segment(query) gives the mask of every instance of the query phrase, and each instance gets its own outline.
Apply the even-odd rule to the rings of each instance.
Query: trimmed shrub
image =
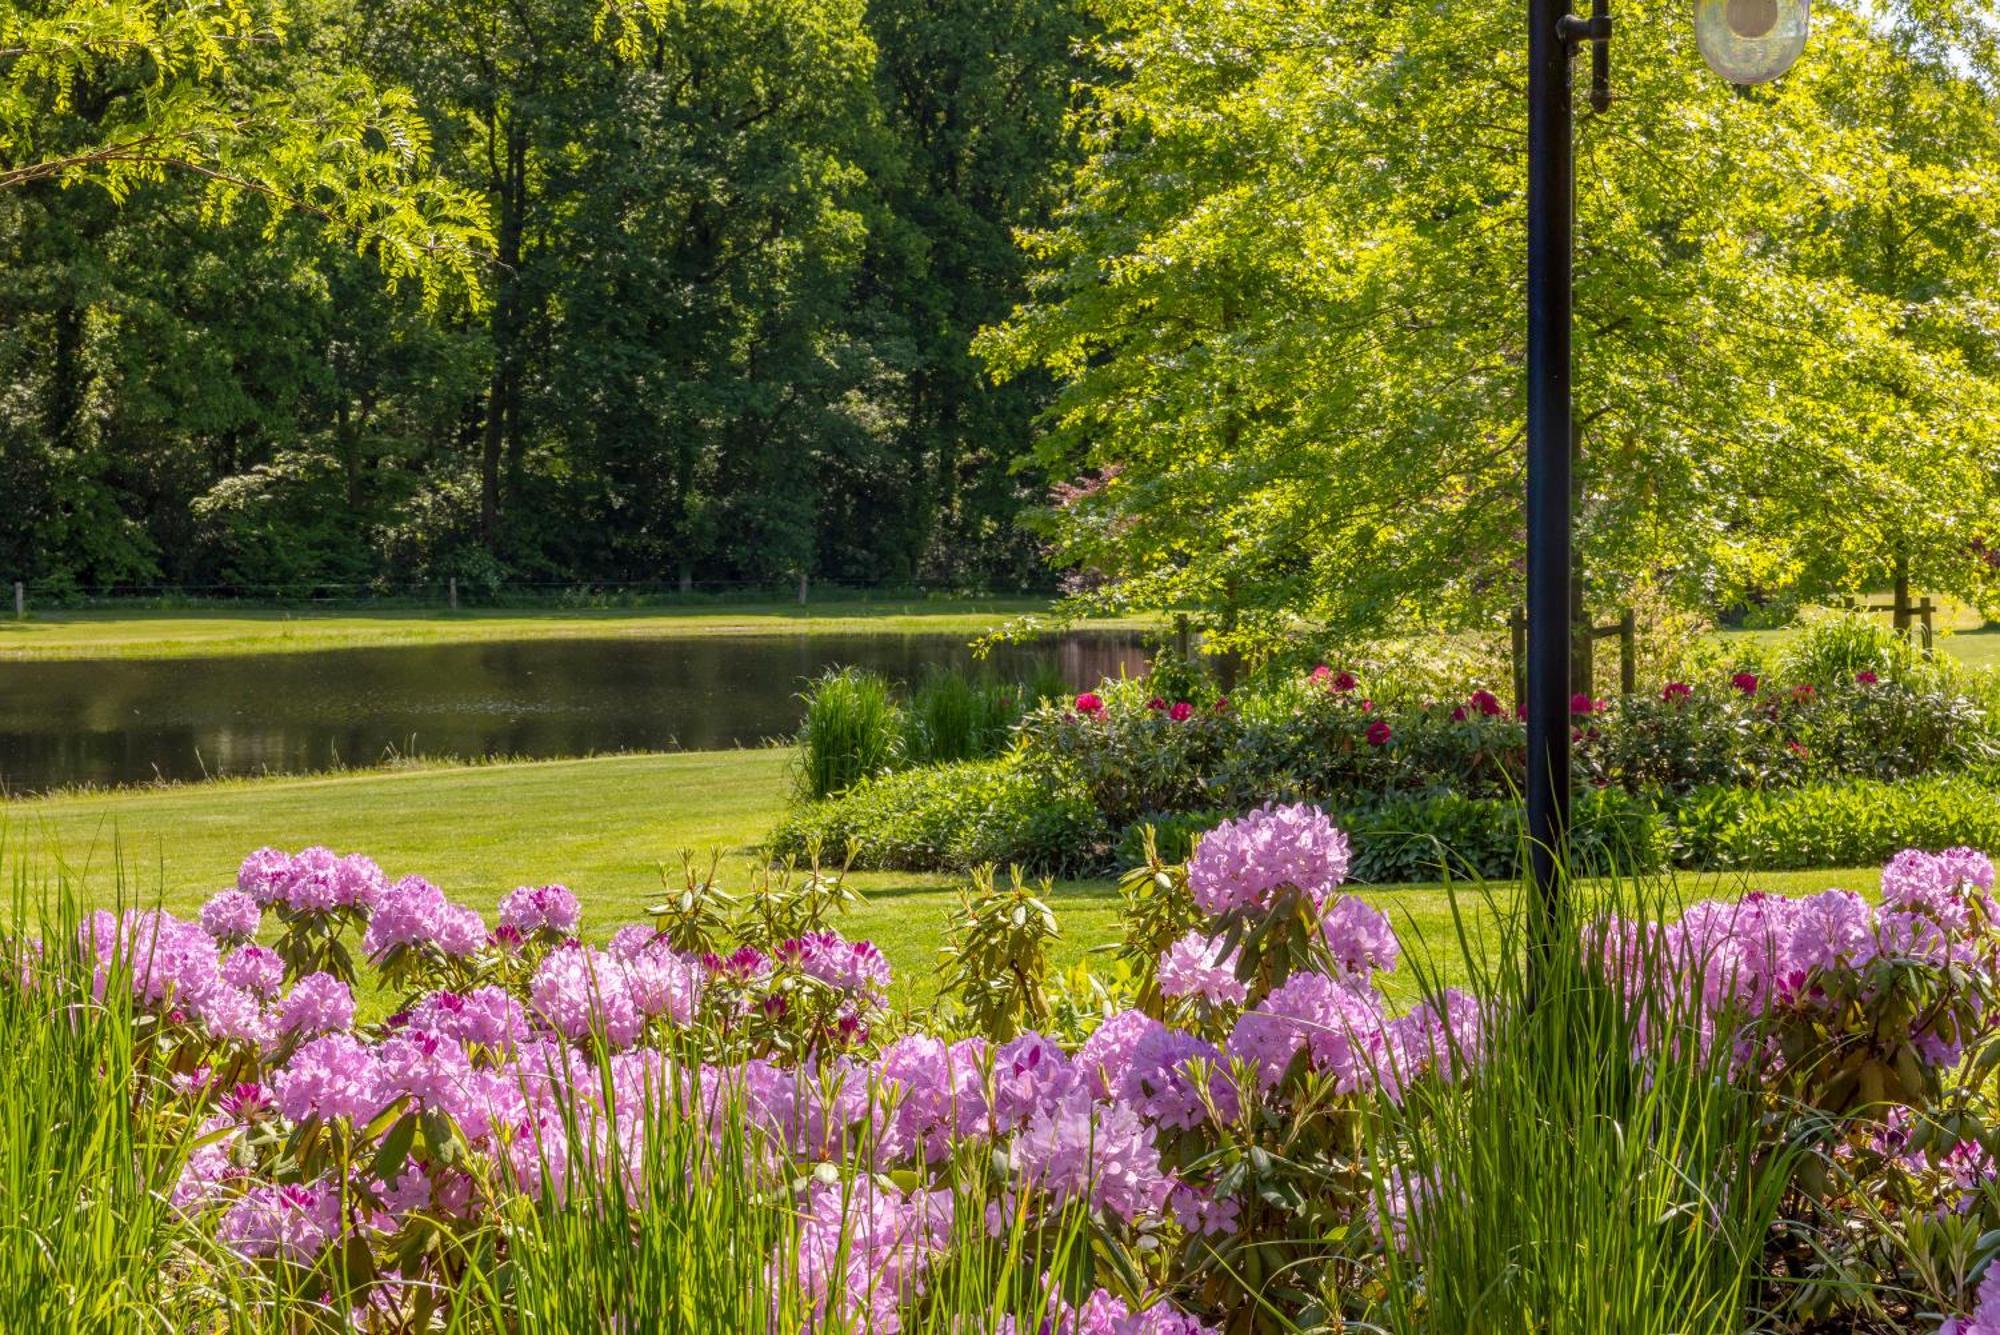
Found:
[[[1371,807],[1335,813],[1335,819],[1349,834],[1353,852],[1350,873],[1357,882],[1388,884],[1453,879],[1512,879],[1521,875],[1526,844],[1520,802],[1506,799],[1477,799],[1449,793],[1394,798]],[[1587,790],[1577,795],[1572,818],[1570,853],[1574,874],[1651,874],[1664,868],[1668,846],[1666,824],[1650,803],[1614,790]]]
[[[864,779],[893,770],[901,763],[905,728],[902,712],[893,697],[889,682],[878,674],[853,668],[830,670],[811,684],[802,696],[807,708],[799,737],[799,795],[815,800],[836,794]]]
[[[1039,874],[1069,875],[1098,870],[1108,856],[1109,834],[1087,796],[1074,785],[1053,784],[1007,759],[925,767],[864,780],[836,798],[795,807],[771,838],[772,852],[778,857],[802,857],[817,840],[823,856],[833,861],[851,853],[851,865],[860,869],[965,870],[985,864],[1015,864]]]
[[[1939,849],[1956,846],[2000,846],[2000,794],[1961,777],[1892,782],[1862,780],[1812,785],[1791,790],[1697,794],[1674,814],[1674,841],[1679,857],[1693,867],[1788,870],[1881,863],[1904,847]]]
[[[1511,879],[1520,875],[1524,835],[1520,803],[1514,800],[1470,798],[1449,791],[1397,796],[1363,806],[1329,810],[1334,820],[1347,834],[1351,849],[1350,876],[1358,883],[1389,884],[1450,879]],[[1577,795],[1571,844],[1576,874],[1650,874],[1664,868],[1670,846],[1667,824],[1651,803],[1616,791],[1588,790]],[[1166,861],[1185,861],[1198,837],[1227,819],[1229,812],[1212,812],[1148,816],[1122,830],[1116,853],[1121,868],[1143,861],[1145,827],[1153,826],[1159,856]]]

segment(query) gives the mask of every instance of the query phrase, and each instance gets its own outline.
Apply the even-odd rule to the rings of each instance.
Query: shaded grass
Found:
[[[175,611],[86,610],[33,613],[27,621],[0,620],[0,660],[113,658],[142,659],[312,651],[325,649],[534,639],[832,634],[850,633],[982,635],[1017,617],[1048,610],[1047,599],[996,598],[829,602],[802,607],[789,603],[632,609],[303,611],[266,609]],[[1144,627],[1143,618],[1091,623],[1106,629]]]
[[[80,893],[107,904],[117,892],[117,866],[125,867],[127,899],[151,899],[184,916],[233,879],[243,855],[267,843],[292,850],[313,843],[373,856],[391,877],[419,873],[490,917],[500,897],[514,886],[560,881],[576,891],[584,905],[586,934],[601,937],[660,899],[660,864],[677,871],[679,850],[721,851],[724,887],[739,892],[753,885],[761,862],[755,846],[778,821],[787,800],[794,754],[785,748],[726,752],[653,754],[249,780],[0,801],[0,823],[9,851],[75,874]],[[894,965],[898,1003],[926,1001],[959,878],[940,874],[870,871],[850,878],[867,902],[842,922],[847,935],[875,939]],[[1108,879],[1060,882],[1052,892],[1063,936],[1052,957],[1064,969],[1116,937],[1117,895]],[[1680,899],[1738,894],[1747,886],[1798,894],[1837,885],[1873,894],[1879,874],[1867,871],[1760,873],[1751,878],[1681,876],[1674,887]],[[1361,890],[1390,914],[1398,930],[1444,946],[1455,941],[1451,892],[1437,885]],[[1458,897],[1476,936],[1493,938],[1493,914],[1461,892]],[[1502,882],[1484,889],[1503,910],[1517,892]],[[1407,978],[1391,976],[1392,993],[1412,986]]]

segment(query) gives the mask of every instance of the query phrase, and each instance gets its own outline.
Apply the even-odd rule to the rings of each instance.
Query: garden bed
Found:
[[[939,1007],[897,1012],[881,952],[837,931],[850,897],[836,877],[783,878],[741,902],[696,873],[602,947],[575,939],[582,906],[560,885],[510,892],[493,922],[414,876],[392,882],[364,857],[260,851],[193,921],[143,911],[68,917],[60,895],[42,901],[38,932],[7,937],[0,1029],[15,1066],[0,1095],[4,1181],[35,1184],[0,1243],[9,1328],[100,1312],[186,1329],[567,1329],[1015,1331],[1149,1335],[1285,1330],[1351,1319],[1395,1330],[1909,1330],[1972,1311],[1999,1207],[1986,1096],[1999,939],[1989,861],[1966,850],[1898,855],[1884,874],[1880,909],[1846,892],[1692,905],[1678,918],[1632,883],[1579,890],[1528,975],[1514,916],[1492,951],[1469,939],[1466,991],[1428,983],[1383,914],[1342,890],[1353,850],[1318,809],[1300,804],[1217,827],[1185,867],[1153,861],[1125,878],[1118,948],[1087,976],[1055,977],[1046,952],[1058,924],[1033,885],[982,879],[953,919]],[[357,1018],[357,986],[399,996],[388,1019]],[[1417,970],[1415,1004],[1391,1002],[1386,978]]]

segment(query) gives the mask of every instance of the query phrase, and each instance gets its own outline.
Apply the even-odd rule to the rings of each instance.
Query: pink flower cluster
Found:
[[[1983,853],[1963,848],[1934,854],[1914,849],[1898,854],[1884,869],[1879,910],[1852,892],[1833,889],[1797,899],[1754,892],[1737,901],[1704,900],[1689,907],[1678,922],[1666,925],[1610,923],[1603,946],[1611,966],[1644,987],[1641,969],[1698,982],[1700,1009],[1711,1026],[1870,1005],[1878,989],[1873,966],[1936,968],[1954,964],[1989,979],[1994,971],[1993,926],[2000,918],[1991,895],[1995,869]],[[1908,1035],[1926,1061],[1948,1065],[1956,1060],[1965,1037],[1949,1012],[1939,1010]]]
[[[1939,1328],[1937,1335],[2000,1335],[2000,1264],[1989,1264],[1978,1292],[1978,1304],[1972,1315],[1962,1320],[1957,1318],[1947,1319]]]
[[[1267,908],[1279,891],[1289,888],[1306,895],[1317,909],[1346,878],[1350,854],[1346,837],[1319,807],[1303,805],[1268,805],[1220,825],[1203,836],[1187,867],[1188,883],[1196,904],[1206,913],[1219,916],[1235,910]]]
[[[564,937],[575,931],[580,922],[580,906],[578,898],[568,889],[558,883],[536,887],[519,887],[503,898],[498,909],[501,926],[525,935],[537,931],[547,931]]]
[[[407,876],[380,892],[372,908],[361,946],[369,959],[379,962],[398,947],[433,947],[446,956],[470,956],[485,945],[489,934],[478,911],[452,904],[438,887],[418,876]]]
[[[239,870],[237,889],[261,906],[277,905],[299,914],[321,914],[348,908],[371,910],[386,887],[386,879],[375,862],[361,855],[337,856],[325,847],[313,846],[291,855],[267,846],[248,856]]]

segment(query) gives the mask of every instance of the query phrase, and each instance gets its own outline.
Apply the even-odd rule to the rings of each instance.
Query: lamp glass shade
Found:
[[[1724,78],[1738,84],[1759,84],[1779,77],[1796,61],[1808,38],[1811,0],[1696,0],[1696,31],[1699,48],[1710,67]]]

